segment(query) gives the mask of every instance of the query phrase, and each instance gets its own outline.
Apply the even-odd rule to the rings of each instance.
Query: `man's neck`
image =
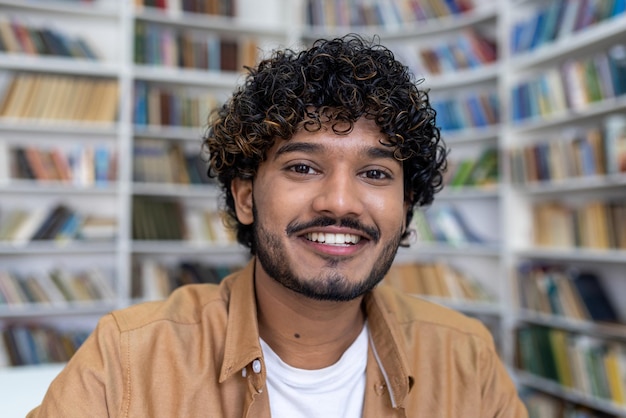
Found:
[[[305,369],[320,369],[334,364],[358,336],[364,324],[365,315],[361,307],[362,297],[346,302],[334,302],[313,300],[286,288],[265,274],[258,274],[261,267],[257,266],[257,274],[255,274],[255,286],[260,336],[282,360],[293,367]]]

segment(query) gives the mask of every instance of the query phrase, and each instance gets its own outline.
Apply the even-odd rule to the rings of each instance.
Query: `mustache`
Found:
[[[378,242],[380,238],[380,233],[377,228],[368,226],[353,218],[346,218],[336,219],[329,217],[319,217],[310,221],[304,222],[300,222],[294,221],[288,224],[286,228],[286,232],[288,236],[293,235],[310,228],[331,226],[335,225],[341,227],[350,228],[361,232],[365,235],[371,238],[374,242]]]

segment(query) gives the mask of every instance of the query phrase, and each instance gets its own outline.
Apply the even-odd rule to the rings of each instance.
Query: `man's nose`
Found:
[[[320,184],[317,195],[313,201],[313,209],[318,212],[333,217],[357,216],[361,214],[363,210],[363,192],[360,188],[359,182],[356,176],[347,173],[343,171],[339,171],[326,176]]]

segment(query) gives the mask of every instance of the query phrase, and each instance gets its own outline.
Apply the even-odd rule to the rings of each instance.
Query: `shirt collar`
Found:
[[[240,272],[228,278],[230,289],[229,309],[223,359],[219,382],[223,382],[235,373],[239,372],[254,360],[262,358],[262,350],[260,345],[254,284],[254,257]]]
[[[405,399],[413,386],[414,378],[410,372],[409,363],[405,353],[408,348],[402,343],[401,332],[397,322],[393,317],[393,312],[384,301],[384,294],[390,289],[380,286],[366,295],[364,300],[370,334],[370,340],[373,346],[372,348],[379,366],[384,376],[389,389],[392,403],[394,407],[403,407]]]

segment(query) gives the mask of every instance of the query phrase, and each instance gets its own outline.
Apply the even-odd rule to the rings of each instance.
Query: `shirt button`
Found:
[[[252,363],[252,370],[257,374],[261,372],[261,363],[259,359],[255,359]]]

